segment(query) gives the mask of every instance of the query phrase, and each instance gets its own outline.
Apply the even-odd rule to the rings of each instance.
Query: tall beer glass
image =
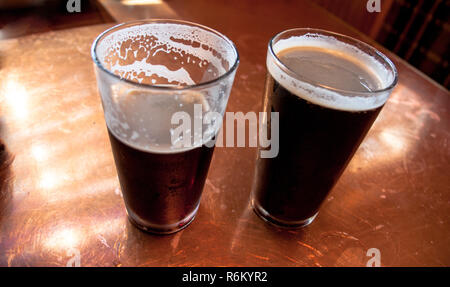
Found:
[[[292,29],[280,33],[269,41],[266,66],[268,70],[264,98],[264,110],[268,115],[265,126],[270,128],[270,112],[279,112],[279,154],[274,158],[264,158],[258,157],[252,193],[252,205],[256,213],[265,220],[279,226],[295,228],[307,225],[313,221],[322,203],[339,178],[381,110],[397,82],[397,71],[392,62],[385,56],[372,47],[355,39],[343,35],[316,29]]]
[[[102,33],[94,42],[91,51],[111,145],[128,216],[131,222],[145,231],[163,234],[173,233],[187,226],[194,218],[198,209],[203,188],[213,152],[214,140],[220,126],[233,82],[239,59],[235,45],[225,36],[209,28],[189,22],[170,20],[150,20],[120,24]]]

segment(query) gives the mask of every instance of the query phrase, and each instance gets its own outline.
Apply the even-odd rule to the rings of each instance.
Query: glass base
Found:
[[[162,235],[166,235],[175,233],[185,228],[194,220],[198,210],[199,206],[199,204],[192,212],[182,220],[178,222],[171,224],[164,225],[156,224],[151,223],[140,218],[135,214],[131,211],[127,209],[128,218],[131,223],[138,228],[146,232],[154,234]]]
[[[318,212],[312,216],[304,220],[296,221],[287,221],[278,219],[272,216],[263,208],[253,200],[252,199],[251,204],[255,213],[262,219],[266,222],[277,227],[288,229],[297,229],[308,226],[310,224],[311,224],[316,217],[318,213]]]

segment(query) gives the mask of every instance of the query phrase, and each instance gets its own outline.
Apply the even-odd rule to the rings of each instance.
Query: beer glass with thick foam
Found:
[[[278,112],[279,128],[279,154],[273,158],[261,158],[259,150],[257,160],[251,200],[254,211],[265,221],[282,227],[297,228],[310,224],[317,215],[320,205],[334,186],[381,110],[397,82],[397,71],[392,62],[384,55],[372,47],[355,39],[343,35],[316,29],[293,29],[279,33],[269,42],[266,65],[268,70],[263,102],[264,110],[268,115],[264,126],[270,130],[271,112]]]
[[[131,222],[141,229],[154,233],[167,234],[175,232],[187,226],[195,217],[213,153],[215,136],[219,130],[239,61],[238,53],[234,44],[225,36],[209,28],[194,23],[172,20],[148,20],[117,25],[99,35],[93,44],[91,52],[93,60],[106,123],[116,167],[128,216]]]

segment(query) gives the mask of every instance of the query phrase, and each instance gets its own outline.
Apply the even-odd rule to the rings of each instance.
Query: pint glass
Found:
[[[163,234],[173,233],[187,226],[194,218],[199,206],[203,187],[205,182],[214,148],[214,139],[220,127],[240,57],[235,46],[227,37],[209,28],[194,23],[172,20],[146,20],[117,25],[99,35],[93,44],[91,52],[93,60],[106,123],[116,167],[128,216],[131,222],[145,231]]]
[[[257,160],[251,200],[254,211],[263,219],[278,226],[295,228],[307,225],[313,221],[322,203],[339,178],[381,110],[397,82],[397,71],[392,62],[385,56],[372,47],[355,39],[342,35],[317,29],[292,29],[280,33],[269,41],[266,64],[268,69],[263,103],[267,117],[265,126],[269,128],[269,134],[277,134],[270,130],[271,112],[278,113],[279,129],[279,154],[273,158],[261,158],[259,150]]]

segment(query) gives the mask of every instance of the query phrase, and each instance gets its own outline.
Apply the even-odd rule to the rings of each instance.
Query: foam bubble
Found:
[[[182,67],[177,70],[169,70],[166,66],[162,65],[153,65],[146,62],[146,58],[140,61],[136,61],[131,65],[122,66],[117,63],[110,68],[113,70],[123,74],[130,73],[131,76],[129,78],[136,81],[140,82],[143,80],[134,75],[133,77],[133,72],[136,72],[136,74],[144,73],[147,77],[155,74],[168,80],[168,82],[174,82],[174,81],[186,84],[187,85],[194,85],[195,83],[191,78],[188,72]],[[152,79],[152,83],[156,83],[156,79]]]
[[[334,109],[349,111],[364,111],[374,109],[383,105],[389,97],[390,91],[367,93],[354,93],[350,92],[346,93],[323,88],[297,79],[287,73],[275,63],[274,59],[269,54],[267,57],[267,68],[273,78],[292,93],[312,103]],[[314,47],[331,50],[344,55],[349,59],[363,64],[366,69],[374,75],[382,88],[386,87],[394,80],[394,74],[374,58],[356,47],[340,41],[333,37],[310,33],[300,36],[295,36],[285,39],[280,40],[273,45],[273,50],[276,55],[285,50],[296,47]]]
[[[235,50],[229,48],[230,44],[225,40],[212,32],[206,31],[198,27],[172,23],[149,23],[120,29],[106,35],[98,44],[96,51],[98,57],[102,65],[114,73],[130,80],[139,82],[143,80],[137,76],[144,74],[146,78],[154,75],[166,79],[168,83],[175,82],[186,85],[193,85],[197,82],[193,78],[192,71],[185,67],[183,57],[187,57],[187,62],[207,72],[198,82],[210,80],[214,76],[225,74],[236,58]],[[160,55],[168,54],[177,68],[151,64],[151,59]],[[155,84],[155,79],[151,78],[151,83]],[[200,60],[195,62],[194,57]]]

